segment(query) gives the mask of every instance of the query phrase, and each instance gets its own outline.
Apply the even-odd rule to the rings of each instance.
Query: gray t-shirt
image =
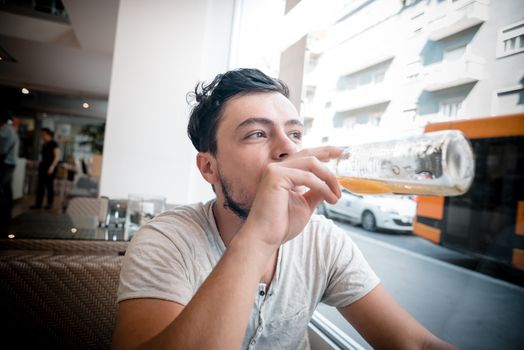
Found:
[[[279,250],[276,273],[267,293],[265,284],[259,285],[243,343],[242,349],[309,349],[306,333],[308,324],[319,302],[338,307],[347,306],[365,295],[378,284],[379,280],[349,236],[330,221],[321,216],[314,215],[301,234],[292,240],[283,244]],[[118,301],[136,298],[158,298],[186,305],[218,262],[226,248],[218,232],[212,210],[213,200],[204,204],[181,206],[161,214],[140,229],[132,240],[126,253],[120,277]]]

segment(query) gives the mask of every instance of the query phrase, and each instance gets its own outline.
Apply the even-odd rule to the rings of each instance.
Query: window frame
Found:
[[[496,54],[497,58],[501,58],[524,52],[524,45],[520,41],[524,40],[524,20],[522,20],[500,29],[498,35],[497,46],[497,50]],[[513,50],[507,51],[505,49],[506,42],[515,38],[515,46]]]

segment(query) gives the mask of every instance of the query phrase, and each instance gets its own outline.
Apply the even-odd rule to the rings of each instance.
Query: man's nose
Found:
[[[274,160],[281,161],[285,160],[289,156],[293,154],[298,151],[298,146],[286,133],[282,132],[277,135],[276,136],[275,144],[273,148],[272,157]]]

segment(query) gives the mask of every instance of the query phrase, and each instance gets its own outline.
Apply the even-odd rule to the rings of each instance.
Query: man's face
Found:
[[[50,141],[51,140],[51,136],[47,133],[45,132],[41,132],[41,138],[44,143],[46,143]]]
[[[216,165],[219,178],[217,189],[217,196],[219,200],[241,218],[247,217],[263,172],[269,163],[281,161],[297,151],[301,143],[303,131],[303,124],[295,108],[287,98],[279,93],[268,93],[255,93],[234,97],[226,103],[220,123],[216,134],[217,144]]]

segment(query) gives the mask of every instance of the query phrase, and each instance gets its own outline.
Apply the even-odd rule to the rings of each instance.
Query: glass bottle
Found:
[[[472,149],[470,144],[461,131],[455,130],[444,130],[398,140],[351,146],[347,147],[339,158],[334,161],[335,172],[341,185],[353,193],[364,194],[400,194],[423,195],[452,196],[461,195],[469,189],[474,176],[474,159]]]

